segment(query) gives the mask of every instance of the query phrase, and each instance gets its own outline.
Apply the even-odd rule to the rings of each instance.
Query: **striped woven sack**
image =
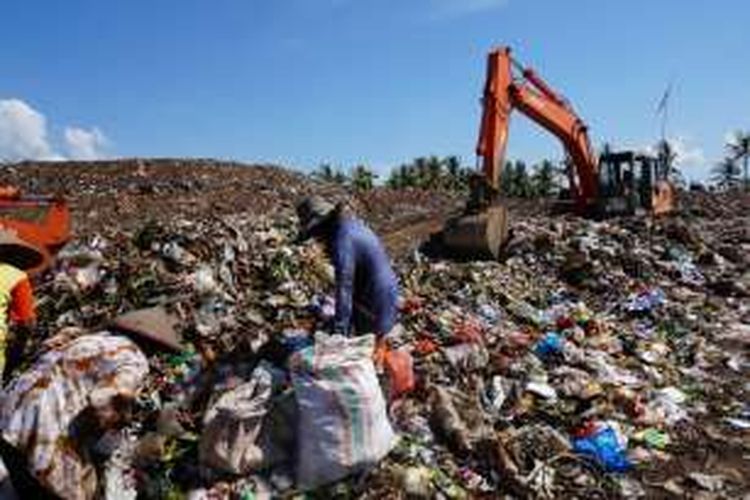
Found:
[[[293,354],[289,362],[299,414],[298,424],[296,470],[297,486],[304,490],[314,488],[363,470],[375,464],[393,449],[396,438],[388,419],[385,402],[372,360],[376,337],[369,335],[353,338],[317,333],[314,344]]]

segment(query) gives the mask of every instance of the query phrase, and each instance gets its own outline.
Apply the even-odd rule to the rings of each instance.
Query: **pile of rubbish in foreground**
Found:
[[[613,497],[708,495],[731,497],[750,493],[748,347],[750,343],[750,199],[703,195],[685,200],[681,214],[656,221],[628,218],[596,222],[573,217],[513,214],[514,237],[502,262],[454,262],[410,252],[394,257],[402,286],[401,321],[391,342],[413,360],[414,388],[402,395],[383,384],[391,430],[372,422],[364,453],[380,459],[344,479],[314,489],[313,495],[368,498]],[[155,223],[145,219],[125,229],[112,223],[73,241],[59,254],[57,267],[39,285],[40,340],[69,325],[95,330],[122,311],[161,304],[179,318],[186,353],[152,357],[148,386],[139,399],[135,423],[126,430],[106,468],[106,491],[109,498],[154,498],[293,497],[300,493],[300,467],[314,476],[329,457],[299,451],[320,429],[302,423],[293,403],[303,387],[294,379],[305,359],[282,361],[268,346],[275,340],[307,347],[316,331],[325,329],[332,310],[332,275],[324,254],[314,246],[293,246],[296,220],[288,202],[277,210],[196,214]],[[258,444],[230,460],[215,444],[229,436],[218,415],[231,410],[243,387],[263,404],[242,410],[256,424],[233,436]],[[352,354],[368,349],[365,340],[349,345]],[[232,468],[253,469],[238,476]]]

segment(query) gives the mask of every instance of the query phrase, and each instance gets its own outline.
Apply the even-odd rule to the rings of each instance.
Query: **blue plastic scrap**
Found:
[[[593,460],[606,471],[611,472],[625,472],[631,469],[633,466],[626,454],[626,449],[619,443],[616,431],[609,425],[598,430],[589,436],[582,438],[576,438],[572,440],[572,444],[574,452],[587,457]]]
[[[626,306],[627,311],[633,313],[643,313],[651,311],[665,304],[666,300],[666,296],[663,290],[659,288],[655,288],[639,294],[630,298],[627,303]]]
[[[535,354],[541,358],[544,358],[562,353],[563,349],[564,340],[557,332],[549,332],[539,340],[534,349]]]

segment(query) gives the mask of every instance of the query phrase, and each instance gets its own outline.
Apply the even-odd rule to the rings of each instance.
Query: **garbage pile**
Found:
[[[110,320],[121,312],[159,305],[164,306],[179,320],[187,349],[181,354],[152,356],[150,379],[138,402],[142,419],[131,431],[131,448],[121,464],[138,490],[150,498],[161,498],[193,486],[194,480],[206,476],[192,469],[198,462],[198,442],[208,404],[252,377],[258,351],[273,336],[301,330],[314,330],[314,298],[331,285],[330,271],[315,248],[289,245],[297,223],[288,213],[277,217],[257,216],[249,214],[176,220],[169,224],[147,222],[135,231],[121,231],[115,227],[70,243],[58,255],[57,267],[38,288],[39,342],[71,326],[93,331],[107,327]],[[31,360],[38,343],[28,352]]]
[[[681,214],[662,219],[626,218],[595,222],[569,216],[511,213],[514,236],[500,262],[457,262],[426,256],[414,248],[394,256],[402,287],[401,322],[390,338],[394,347],[412,356],[415,387],[404,395],[384,390],[394,441],[386,428],[372,432],[388,440],[389,453],[370,467],[313,491],[321,496],[374,498],[621,497],[707,495],[735,497],[750,493],[750,425],[748,348],[750,341],[750,198],[702,194],[684,200]],[[276,459],[251,467],[272,454],[252,428],[241,435],[259,440],[257,455],[244,456],[225,467],[207,467],[206,434],[230,432],[211,422],[244,387],[282,407],[297,388],[292,369],[267,363],[274,339],[308,346],[316,331],[325,331],[332,308],[330,266],[318,247],[292,245],[296,223],[290,198],[258,210],[252,204],[164,216],[119,225],[113,217],[71,242],[59,255],[57,266],[38,286],[40,324],[37,345],[66,326],[96,329],[120,312],[161,304],[178,317],[187,349],[183,354],[153,356],[147,389],[140,396],[135,420],[106,467],[108,498],[194,498],[241,498],[294,497],[300,490],[293,465]],[[373,194],[351,201],[379,229],[397,226],[398,212],[367,201],[394,194]],[[404,201],[403,221],[420,221],[428,212],[416,196],[413,210]],[[293,449],[294,436],[273,434],[276,448]],[[287,428],[300,415],[290,412],[276,428]],[[248,465],[252,472],[234,475],[228,469]],[[249,419],[265,410],[245,408]],[[299,194],[316,188],[301,182]]]

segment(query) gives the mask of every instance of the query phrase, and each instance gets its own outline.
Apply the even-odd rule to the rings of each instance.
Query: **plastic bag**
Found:
[[[465,343],[443,348],[443,353],[452,367],[464,373],[471,371],[480,370],[484,368],[489,363],[489,354],[483,344],[475,343]]]
[[[630,313],[637,314],[647,313],[666,304],[666,296],[663,290],[659,288],[649,289],[640,293],[630,296],[628,301],[625,306],[626,310]]]
[[[549,332],[539,340],[535,346],[534,351],[539,357],[543,359],[562,354],[564,347],[564,340],[560,335],[555,332]]]
[[[388,350],[385,355],[384,363],[385,371],[388,377],[389,385],[389,399],[395,399],[413,390],[415,386],[415,382],[413,368],[413,360],[411,355],[407,351],[401,350]]]
[[[372,358],[376,338],[372,335],[353,338],[317,333],[314,345],[298,351],[290,357],[289,362],[298,410],[297,460],[296,469],[297,486],[302,489],[310,489],[342,478],[376,463],[390,451],[395,443],[395,435],[388,420],[385,402],[380,388]]]
[[[606,425],[595,430],[589,435],[585,437],[574,439],[572,443],[574,452],[589,457],[607,471],[618,472],[626,472],[632,468],[632,464],[627,457],[625,445],[621,443],[617,433],[613,427]]]
[[[240,385],[222,394],[216,402],[209,407],[204,417],[204,427],[199,446],[200,463],[222,471],[237,474],[244,474],[263,466],[266,455],[258,442],[264,419],[269,410],[272,391],[272,373],[261,363],[255,370],[250,381]]]

